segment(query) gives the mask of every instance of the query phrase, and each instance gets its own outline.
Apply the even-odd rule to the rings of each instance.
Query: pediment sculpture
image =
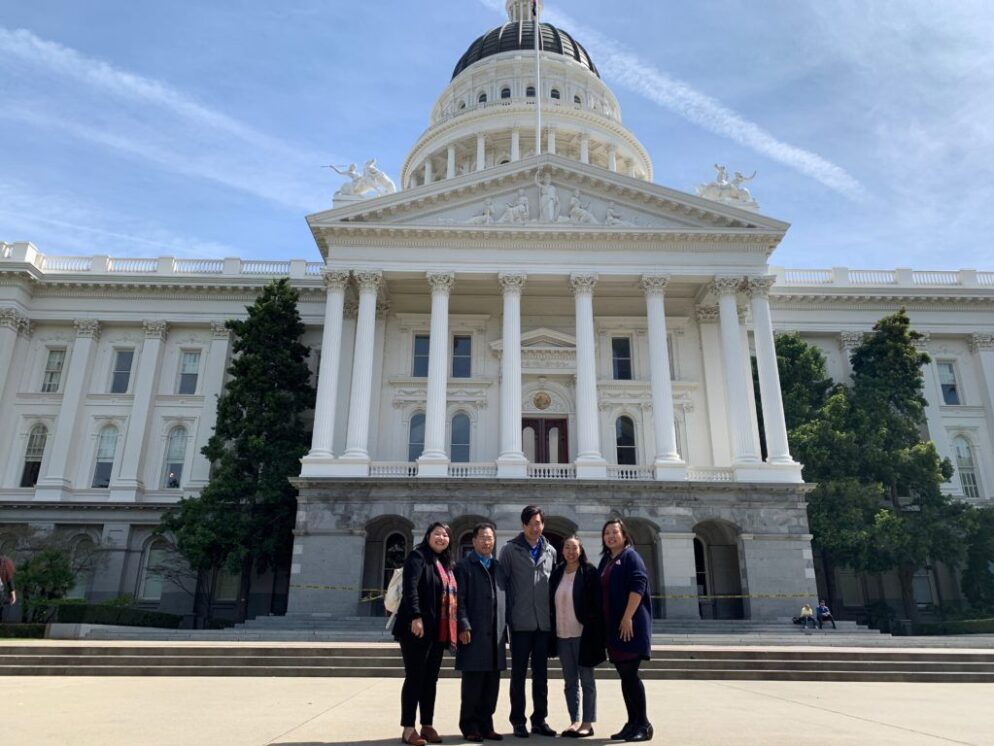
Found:
[[[487,198],[484,202],[481,211],[464,220],[465,224],[474,225],[510,224],[515,225],[536,224],[577,225],[601,225],[611,227],[634,227],[638,224],[634,217],[625,216],[615,202],[608,202],[603,219],[598,218],[590,201],[585,201],[579,189],[571,191],[567,204],[562,205],[559,188],[553,183],[550,174],[540,172],[535,174],[534,181],[538,191],[537,216],[533,217],[531,201],[525,188],[519,188],[513,198],[502,206],[495,205],[494,198]],[[450,224],[454,222],[449,218],[442,218],[437,221],[442,224]]]
[[[731,180],[728,179],[726,166],[717,163],[713,166],[716,172],[716,177],[714,181],[697,187],[696,191],[698,196],[725,204],[755,211],[759,206],[744,183],[752,180],[756,177],[756,172],[749,176],[744,176],[740,171],[735,171]]]
[[[391,194],[397,192],[395,183],[381,170],[376,165],[376,158],[367,160],[361,173],[353,162],[346,168],[330,165],[326,166],[338,174],[351,179],[335,192],[334,199],[360,199]]]

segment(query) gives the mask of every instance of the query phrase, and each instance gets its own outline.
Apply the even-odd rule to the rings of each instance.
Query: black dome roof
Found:
[[[469,47],[457,64],[452,75],[453,79],[468,67],[484,58],[504,52],[519,50],[534,50],[534,21],[523,22],[510,22],[495,28],[475,40]],[[541,23],[541,43],[542,51],[562,54],[573,59],[586,67],[599,77],[599,72],[585,49],[566,32],[546,23]]]

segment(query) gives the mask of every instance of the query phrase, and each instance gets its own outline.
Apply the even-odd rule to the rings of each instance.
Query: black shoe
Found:
[[[640,742],[652,740],[654,734],[653,727],[649,724],[635,728],[631,734],[626,738],[626,742]]]
[[[610,736],[611,741],[612,740],[622,741],[627,739],[635,729],[634,725],[630,723],[626,723],[622,729],[617,733]]]
[[[575,731],[577,738],[582,738],[591,737],[595,734],[593,728],[589,728],[591,729],[585,731],[581,729],[582,730]]]
[[[513,726],[513,735],[518,738],[529,738],[530,736],[529,732],[525,724],[517,724]]]
[[[557,735],[556,731],[551,728],[545,721],[537,724],[533,724],[531,730],[533,734],[551,737],[556,737]]]

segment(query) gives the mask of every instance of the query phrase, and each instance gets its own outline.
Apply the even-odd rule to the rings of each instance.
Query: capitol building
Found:
[[[291,565],[253,578],[249,614],[356,616],[379,612],[366,597],[385,581],[432,520],[447,521],[461,544],[474,524],[485,517],[498,525],[498,544],[516,535],[523,505],[542,504],[553,544],[577,532],[593,555],[606,517],[623,516],[648,567],[658,616],[669,619],[788,617],[818,593],[801,470],[788,445],[774,343],[776,334],[795,330],[824,353],[835,381],[850,376],[849,354],[880,317],[905,307],[933,361],[925,370],[928,436],[957,469],[946,491],[980,505],[994,497],[994,271],[778,267],[775,253],[790,225],[761,211],[762,189],[722,169],[694,195],[655,183],[653,165],[584,47],[565,30],[541,23],[541,69],[537,78],[530,1],[507,0],[508,21],[468,44],[394,184],[372,162],[348,172],[331,208],[306,218],[324,261],[54,256],[28,242],[0,243],[0,552],[15,553],[17,543],[57,531],[75,551],[100,555],[71,593],[96,601],[129,594],[147,608],[189,615],[195,589],[160,571],[174,549],[154,531],[164,510],[205,487],[211,468],[200,452],[211,434],[232,348],[224,321],[241,317],[270,279],[287,276],[298,291],[317,391],[311,451],[301,461],[298,514]],[[879,598],[900,598],[899,587],[834,568],[837,612],[843,615]],[[957,595],[956,582],[938,568],[921,568],[914,590],[922,605]],[[239,578],[225,577],[217,595],[219,610],[234,607]]]

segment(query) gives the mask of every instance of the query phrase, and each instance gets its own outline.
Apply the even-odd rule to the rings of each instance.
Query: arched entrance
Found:
[[[547,514],[543,535],[557,552],[557,558],[562,559],[562,546],[565,539],[575,534],[577,530],[575,524],[567,519],[557,516],[548,516]],[[590,553],[588,547],[588,559]]]
[[[407,555],[414,546],[412,531],[414,526],[410,521],[400,516],[390,515],[379,517],[367,524],[363,571],[363,588],[360,598],[360,614],[376,616],[381,616],[385,613],[382,596],[395,569],[401,568]]]
[[[663,618],[664,605],[660,597],[660,577],[657,546],[658,538],[658,529],[648,521],[636,518],[626,518],[624,520],[635,549],[641,557],[647,568],[649,593],[653,596],[652,605],[654,618]]]
[[[715,519],[701,522],[694,527],[694,552],[700,614],[702,619],[744,619],[744,604],[742,598],[721,598],[721,596],[741,596],[742,589],[737,526],[728,522]]]

